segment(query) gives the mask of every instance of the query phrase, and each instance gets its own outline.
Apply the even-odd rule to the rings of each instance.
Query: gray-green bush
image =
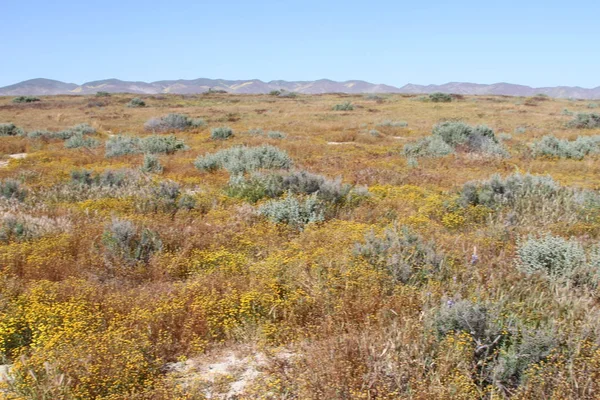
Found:
[[[9,136],[21,136],[25,135],[23,130],[12,123],[0,123],[0,137]]]
[[[167,115],[159,118],[153,118],[147,121],[144,125],[144,129],[148,131],[154,132],[183,131],[190,128],[194,128],[204,126],[205,124],[204,120],[200,119],[194,119],[182,114],[171,113]]]
[[[352,103],[348,101],[342,103],[334,105],[332,109],[332,110],[337,111],[350,111],[354,110],[354,107]]]
[[[408,125],[408,123],[404,121],[385,120],[377,124],[377,126],[382,127],[407,127]]]
[[[316,194],[302,198],[290,194],[281,200],[271,200],[260,206],[258,210],[259,214],[267,218],[274,223],[281,223],[289,225],[297,229],[302,230],[305,225],[313,223],[320,222],[324,220],[323,204],[317,199]]]
[[[141,171],[147,173],[154,173],[158,174],[162,173],[163,169],[159,159],[156,155],[150,154],[145,154],[144,156],[143,163],[141,167]]]
[[[65,141],[65,148],[95,148],[100,146],[100,141],[94,138],[90,137],[83,136],[82,134],[77,134]]]
[[[559,139],[551,135],[547,135],[531,145],[531,149],[533,157],[542,157],[561,158],[581,160],[587,155],[600,153],[600,135],[590,136],[579,136],[576,140],[572,141],[564,139]]]
[[[118,135],[110,138],[106,141],[105,150],[105,156],[110,158],[125,155],[146,153],[155,154],[159,153],[170,154],[188,149],[183,140],[177,138],[173,135],[165,136],[150,136],[142,138]]]
[[[433,243],[425,243],[421,237],[415,234],[406,226],[400,227],[394,226],[385,230],[383,237],[378,237],[372,232],[367,234],[363,243],[355,243],[354,254],[363,259],[376,268],[383,270],[390,274],[394,282],[407,283],[412,280],[420,280],[440,269],[444,259],[443,255],[437,252]]]
[[[567,125],[569,127],[581,129],[589,129],[600,128],[600,115],[595,113],[578,113],[574,119],[570,121]]]
[[[477,126],[473,127],[462,122],[451,121],[447,121],[434,126],[431,137],[424,138],[413,144],[405,145],[404,152],[406,156],[417,157],[437,157],[446,155],[456,151],[456,150],[493,155],[504,157],[509,157],[508,153],[496,136],[493,130],[486,126]]]
[[[431,102],[451,102],[453,99],[451,95],[445,93],[438,92],[434,93],[431,93],[428,97]]]
[[[13,104],[14,103],[28,103],[37,102],[41,101],[41,99],[37,97],[31,96],[19,96],[12,99]]]
[[[238,174],[261,169],[289,169],[292,165],[292,161],[285,151],[281,150],[276,147],[267,145],[256,147],[239,146],[219,151],[215,153],[199,156],[194,163],[197,169],[204,171],[214,171],[222,168],[233,174]]]
[[[141,99],[136,97],[136,98],[131,99],[127,104],[127,107],[132,108],[138,108],[145,107],[146,105],[146,103]]]
[[[110,256],[118,258],[130,265],[134,265],[139,262],[147,263],[152,255],[162,249],[162,243],[157,233],[145,228],[139,229],[130,221],[118,219],[113,219],[111,223],[106,227],[102,237],[102,241],[106,250]]]
[[[234,136],[233,130],[231,128],[224,126],[226,127],[222,127],[214,128],[211,131],[211,139],[216,140],[225,140],[230,138]]]
[[[540,237],[535,237],[531,236],[524,240],[518,241],[517,256],[517,265],[519,269],[529,274],[540,272],[552,279],[556,279],[568,277],[577,269],[586,265],[587,261],[586,253],[582,245],[577,240],[572,238],[568,240],[558,236],[547,235]]]
[[[8,178],[0,182],[0,196],[6,199],[14,199],[22,201],[26,198],[27,192],[22,186],[19,181],[14,179]]]

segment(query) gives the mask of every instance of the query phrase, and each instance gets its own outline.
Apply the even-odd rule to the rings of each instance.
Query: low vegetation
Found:
[[[600,390],[600,185],[598,143],[593,114],[571,117],[561,110],[590,111],[589,101],[495,96],[325,95],[295,97],[283,90],[266,95],[233,95],[214,90],[207,94],[147,96],[153,107],[124,107],[134,95],[44,96],[40,105],[16,105],[7,96],[0,103],[0,187],[0,398],[15,399],[372,399],[595,399]],[[331,111],[336,104],[353,106],[352,110]],[[101,107],[87,107],[90,101],[103,103]]]

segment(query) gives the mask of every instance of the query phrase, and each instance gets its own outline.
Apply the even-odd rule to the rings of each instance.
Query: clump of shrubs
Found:
[[[284,132],[278,131],[269,131],[265,132],[263,129],[259,128],[254,128],[256,129],[250,129],[244,133],[246,133],[255,136],[264,136],[268,137],[272,139],[283,139],[287,137],[287,136]]]
[[[285,98],[294,98],[298,97],[298,93],[294,92],[290,92],[282,90],[278,97]]]
[[[38,217],[20,213],[19,214],[5,213],[0,218],[0,241],[5,242],[17,241],[18,242],[35,239],[47,235],[67,230],[70,227],[68,221],[61,217],[57,218],[52,218],[44,216]]]
[[[595,113],[578,113],[574,119],[570,121],[567,125],[568,127],[582,129],[589,129],[600,128],[600,115]]]
[[[146,105],[146,103],[141,99],[136,97],[136,98],[131,99],[127,104],[127,107],[132,108],[138,108],[145,107]]]
[[[517,257],[517,265],[519,269],[529,274],[537,273],[539,272],[547,276],[551,279],[557,279],[568,277],[573,274],[575,270],[585,265],[587,261],[586,253],[582,245],[576,240],[572,238],[568,240],[558,236],[547,235],[542,237],[529,237],[527,240],[518,242]]]
[[[377,124],[377,126],[382,127],[407,127],[408,125],[409,124],[405,121],[383,120],[385,121],[383,121]]]
[[[572,141],[565,139],[559,139],[551,135],[546,135],[538,141],[533,143],[531,147],[533,157],[540,157],[561,158],[581,160],[587,155],[600,153],[600,136],[579,136],[576,140]]]
[[[431,102],[451,102],[453,99],[451,95],[449,94],[438,92],[434,92],[436,93],[430,93],[428,97]]]
[[[22,136],[25,134],[24,130],[18,127],[12,123],[0,123],[0,137],[11,136]]]
[[[320,222],[324,220],[324,205],[318,200],[316,195],[307,196],[302,198],[290,194],[281,200],[271,200],[260,206],[257,213],[264,216],[274,223],[280,223],[289,225],[297,229],[302,230],[308,224]]]
[[[231,128],[224,126],[226,127],[221,127],[213,128],[211,131],[211,139],[216,140],[225,140],[230,138],[234,136],[233,130]]]
[[[94,138],[90,137],[83,136],[82,134],[77,134],[69,138],[65,143],[65,148],[95,148],[100,146],[100,141]]]
[[[53,132],[45,130],[35,130],[27,133],[27,137],[31,139],[43,139],[48,140],[55,139],[66,140],[70,139],[75,136],[79,136],[92,135],[96,134],[96,129],[86,123],[82,123],[66,129],[57,132]]]
[[[270,145],[264,145],[257,147],[251,147],[243,146],[226,149],[210,154],[200,156],[195,160],[194,164],[196,168],[202,171],[214,171],[222,168],[233,174],[240,174],[261,169],[289,169],[293,162],[286,152]]]
[[[428,136],[414,143],[409,143],[404,146],[404,155],[411,158],[424,157],[442,157],[450,154],[454,154],[455,152],[454,148],[448,144],[439,136]]]
[[[124,261],[127,264],[131,266],[141,262],[146,264],[152,255],[162,249],[162,243],[158,235],[154,232],[145,228],[139,229],[130,221],[118,219],[114,219],[105,229],[102,237],[102,241],[109,257]]]
[[[156,155],[152,154],[145,154],[144,157],[142,166],[140,171],[147,173],[153,173],[158,174],[162,173],[163,169],[159,159]]]
[[[413,144],[405,145],[404,152],[406,156],[415,157],[438,157],[453,153],[457,150],[462,150],[468,152],[479,153],[504,157],[509,157],[508,153],[504,147],[497,138],[492,129],[486,126],[477,126],[473,127],[462,122],[448,121],[436,125],[433,129],[431,137],[427,137]]]
[[[96,92],[95,96],[98,97],[109,97],[112,95],[108,92],[104,91],[100,91]]]
[[[518,241],[516,265],[518,269],[528,274],[534,274],[538,273],[552,281],[564,283],[569,282],[576,287],[584,287],[596,291],[600,286],[600,245],[596,245],[586,250],[580,242],[573,238],[567,239],[547,234],[543,236],[530,236],[526,239]]]
[[[205,124],[204,120],[200,119],[192,119],[185,115],[173,113],[167,115],[159,118],[153,118],[147,121],[144,125],[144,129],[147,131],[156,132],[179,131],[183,131],[190,128],[195,128],[204,126]]]
[[[563,190],[558,183],[553,180],[551,176],[536,176],[528,174],[524,175],[518,173],[507,176],[504,180],[500,175],[496,174],[486,181],[476,182],[469,182],[464,185],[460,193],[460,203],[464,206],[473,206],[482,205],[493,209],[504,206],[515,207],[518,202],[537,203],[544,201],[551,201],[559,195]]]
[[[528,128],[524,127],[520,126],[520,127],[515,128],[514,132],[517,134],[522,134],[526,133],[527,129]]]
[[[37,97],[31,96],[19,96],[12,99],[13,104],[14,103],[28,103],[37,102],[41,101],[41,99]]]
[[[351,202],[352,192],[352,185],[342,183],[341,178],[333,179],[329,179],[323,176],[302,170],[300,171],[294,171],[288,174],[268,174],[254,173],[247,178],[242,175],[233,175],[226,190],[229,196],[242,198],[252,202],[255,202],[263,198],[275,198],[280,196],[285,193],[308,195],[316,195],[319,200],[324,202],[331,206],[341,206]],[[361,193],[353,193],[360,197]]]
[[[15,199],[19,201],[23,201],[27,195],[27,191],[23,188],[19,181],[14,179],[8,178],[0,182],[0,196],[6,199]]]
[[[92,171],[86,170],[75,170],[71,171],[71,184],[78,186],[90,186],[110,188],[116,188],[128,185],[134,178],[133,173],[129,170],[113,170],[109,169],[95,175]]]
[[[337,111],[350,111],[354,110],[354,106],[351,102],[347,101],[333,106],[332,110]]]
[[[552,330],[545,326],[534,328],[527,327],[520,321],[503,324],[499,311],[489,305],[467,300],[446,300],[434,315],[432,323],[434,329],[440,338],[453,334],[466,334],[471,337],[475,345],[473,354],[475,363],[480,367],[478,380],[480,385],[485,386],[494,385],[504,393],[508,393],[512,388],[516,388],[522,381],[526,371],[533,365],[546,359],[557,346],[558,342]]]
[[[364,243],[356,243],[354,249],[354,255],[365,260],[374,267],[387,272],[395,283],[407,283],[413,280],[422,280],[432,273],[439,270],[445,257],[438,253],[432,243],[425,243],[421,237],[415,234],[407,227],[400,227],[394,226],[385,230],[383,237],[378,237],[372,231],[366,235]]]
[[[106,141],[105,152],[105,157],[113,157],[126,155],[146,153],[155,154],[159,153],[170,154],[188,149],[183,140],[177,138],[173,135],[165,136],[150,136],[142,138],[118,135],[110,138]]]

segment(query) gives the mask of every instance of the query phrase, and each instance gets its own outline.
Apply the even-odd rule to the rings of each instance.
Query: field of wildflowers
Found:
[[[99,106],[89,106],[95,96],[55,96],[24,104],[0,97],[0,362],[0,399],[502,399],[600,399],[600,163],[596,143],[600,130],[585,101],[479,96],[429,102],[407,95],[351,96],[347,95],[281,96],[208,93],[201,95],[142,96],[131,105],[132,95],[111,95]],[[221,368],[221,357],[240,361]]]

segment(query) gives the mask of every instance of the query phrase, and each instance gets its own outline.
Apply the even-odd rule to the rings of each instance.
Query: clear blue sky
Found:
[[[432,0],[428,1],[373,0],[369,1],[286,0],[222,1],[173,0],[169,1],[84,1],[1,0],[0,53],[4,56],[0,68],[0,87],[31,78],[43,77],[76,83],[109,78],[146,81],[195,78],[312,80],[322,78],[337,80],[359,79],[399,86],[409,83],[439,84],[451,81],[467,81],[481,83],[508,82],[536,86],[577,85],[585,87],[600,87],[600,2],[596,0],[565,1],[541,0],[467,1]]]

